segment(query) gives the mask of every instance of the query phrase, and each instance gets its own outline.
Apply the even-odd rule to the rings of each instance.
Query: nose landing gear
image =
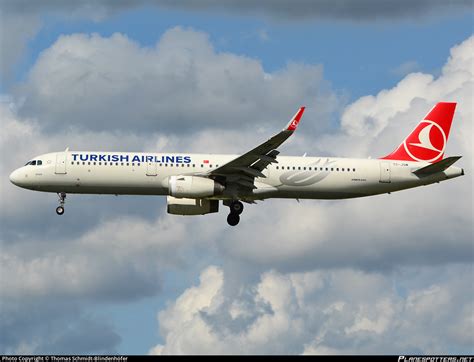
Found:
[[[236,200],[234,201],[233,201],[228,205],[230,209],[230,213],[227,218],[228,225],[235,226],[239,223],[240,219],[240,215],[243,211],[244,207],[241,201]]]
[[[66,197],[66,193],[62,192],[60,193],[58,193],[59,201],[60,205],[56,208],[56,213],[59,215],[63,215],[65,210],[64,207]]]

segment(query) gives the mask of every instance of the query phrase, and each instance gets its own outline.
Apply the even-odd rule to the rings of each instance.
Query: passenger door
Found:
[[[385,161],[381,161],[383,162],[380,162],[380,182],[383,183],[391,183],[391,169],[390,162]]]
[[[58,174],[67,174],[66,169],[67,153],[65,152],[59,152],[56,154],[56,158],[55,173]]]

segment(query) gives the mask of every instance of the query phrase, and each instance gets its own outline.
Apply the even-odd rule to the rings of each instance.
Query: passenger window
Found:
[[[332,171],[335,169],[331,168],[331,172]]]
[[[336,171],[339,171],[339,168],[336,168]]]
[[[353,168],[354,173],[355,172],[355,168]]]
[[[340,170],[345,171],[345,169],[343,168]]]

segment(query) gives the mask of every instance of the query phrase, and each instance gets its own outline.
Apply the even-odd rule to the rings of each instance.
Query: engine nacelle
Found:
[[[193,176],[170,176],[168,180],[168,189],[169,195],[178,198],[200,198],[214,196],[222,193],[224,189],[224,186],[209,178]]]
[[[167,212],[171,214],[180,215],[201,215],[218,212],[219,206],[219,201],[217,200],[198,199],[182,198],[176,198],[172,196],[167,196]]]

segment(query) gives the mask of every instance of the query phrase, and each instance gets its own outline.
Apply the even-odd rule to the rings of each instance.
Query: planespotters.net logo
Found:
[[[398,358],[398,362],[474,362],[474,357],[470,356],[399,356]]]
[[[404,142],[404,148],[408,155],[417,161],[421,161],[432,162],[442,157],[446,148],[447,138],[442,128],[435,122],[426,119],[423,120]]]

